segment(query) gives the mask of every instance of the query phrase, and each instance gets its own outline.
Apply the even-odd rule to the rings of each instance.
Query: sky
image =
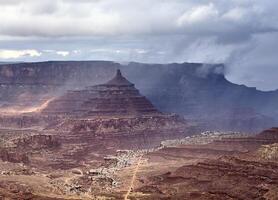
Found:
[[[26,61],[30,62],[52,60],[111,60],[119,62],[125,62],[134,61],[148,63],[195,62],[210,63],[223,63],[227,66],[226,77],[233,82],[250,86],[263,90],[273,90],[278,89],[278,14],[277,10],[278,4],[277,0],[150,0],[4,0],[0,0],[0,61]]]

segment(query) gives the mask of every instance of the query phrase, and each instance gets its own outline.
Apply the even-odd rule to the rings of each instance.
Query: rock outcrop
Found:
[[[124,78],[118,69],[116,76],[111,80],[106,83],[88,87],[84,90],[71,91],[62,96],[50,101],[46,107],[39,112],[25,114],[0,117],[0,125],[3,127],[11,127],[18,128],[26,134],[26,137],[18,138],[12,141],[13,147],[4,149],[8,153],[23,153],[29,157],[30,165],[37,166],[40,168],[69,169],[77,167],[82,163],[89,162],[94,158],[93,154],[97,152],[100,157],[108,152],[115,152],[119,149],[129,149],[152,148],[158,146],[162,140],[185,137],[193,133],[196,129],[194,126],[187,122],[184,118],[174,114],[165,114],[157,110],[147,98],[141,95],[131,82]],[[35,134],[26,133],[26,128],[37,130]],[[9,157],[3,154],[3,160],[9,161]],[[45,159],[45,164],[40,163],[41,157]]]
[[[277,162],[278,158],[278,143],[273,143],[275,144],[265,145],[261,146],[261,147],[258,151],[259,156],[264,159],[266,159],[272,161],[276,160]]]
[[[277,121],[278,91],[266,92],[259,91],[254,88],[249,88],[245,86],[233,84],[226,79],[223,73],[225,69],[223,65],[208,65],[189,63],[160,65],[154,64],[130,63],[126,65],[121,65],[115,62],[99,61],[84,61],[82,62],[49,62],[33,63],[5,64],[0,66],[0,101],[2,108],[11,107],[15,105],[21,105],[22,110],[28,106],[40,105],[48,99],[56,95],[64,94],[66,90],[78,90],[83,89],[87,86],[103,83],[111,77],[117,68],[120,68],[146,97],[162,112],[167,112],[176,113],[201,122],[209,129],[221,129],[225,130],[257,132],[275,125]]]
[[[278,127],[273,127],[273,128],[262,131],[262,132],[255,137],[265,139],[271,140],[274,144],[274,142],[278,142]]]
[[[257,199],[264,199],[265,195],[270,195],[272,192],[277,195],[277,191],[274,189],[278,183],[278,164],[271,164],[267,163],[263,164],[259,162],[242,160],[237,158],[232,158],[228,157],[217,160],[205,162],[201,162],[195,165],[183,166],[175,171],[151,178],[149,184],[136,190],[139,192],[143,192],[148,195],[145,199],[168,199],[166,198],[175,199],[205,199],[203,200],[212,199],[244,199],[248,200]]]
[[[109,116],[107,117],[125,115],[132,116],[150,114],[152,115],[160,113],[158,111],[151,103],[146,97],[142,96],[132,83],[122,76],[120,70],[118,70],[116,76],[111,80],[104,84],[88,87],[84,90],[71,91],[61,97],[54,100],[50,102],[46,108],[42,112],[43,114],[52,115],[75,115],[84,117],[93,116]]]
[[[19,136],[14,138],[9,141],[9,146],[3,147],[0,146],[0,160],[15,163],[20,163],[29,164],[30,162],[29,155],[35,154],[36,151],[41,152],[39,151],[51,150],[59,148],[61,144],[60,143],[56,136],[50,135],[27,135],[23,136]]]
[[[174,143],[169,147],[166,146],[156,152],[152,152],[148,154],[148,159],[153,161],[153,165],[164,171],[160,175],[150,176],[151,175],[144,176],[144,170],[142,170],[140,183],[136,183],[140,185],[135,189],[133,197],[137,194],[145,194],[137,199],[199,199],[207,200],[210,199],[251,199],[277,199],[278,193],[277,187],[278,183],[278,148],[277,143],[271,144],[276,141],[277,128],[272,128],[261,133],[254,137],[239,136],[234,137],[227,135],[217,137],[217,135],[205,135],[184,139],[183,143],[174,146]],[[174,160],[176,163],[170,171],[169,167]],[[213,142],[205,139],[212,136]],[[178,162],[181,167],[176,168]],[[269,143],[266,145],[262,144]]]
[[[6,160],[6,162],[17,163],[22,163],[27,164],[29,163],[29,159],[28,155],[24,152],[13,151],[15,150],[13,149],[0,149],[0,159],[5,162]]]

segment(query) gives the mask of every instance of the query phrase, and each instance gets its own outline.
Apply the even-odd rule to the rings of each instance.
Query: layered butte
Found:
[[[46,108],[42,112],[43,114],[54,115],[66,115],[89,116],[108,116],[131,115],[143,115],[158,114],[158,111],[146,97],[142,96],[139,92],[135,87],[133,83],[129,82],[125,77],[123,77],[120,70],[117,70],[116,76],[112,79],[106,83],[94,86],[90,86],[83,90],[69,91],[64,95],[50,102]]]

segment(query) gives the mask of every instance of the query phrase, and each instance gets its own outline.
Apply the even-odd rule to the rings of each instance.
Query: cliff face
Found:
[[[238,130],[257,131],[267,127],[274,126],[277,121],[278,111],[278,92],[264,92],[258,91],[254,88],[234,84],[226,80],[223,74],[224,70],[224,65],[208,65],[187,63],[179,64],[169,64],[165,65],[153,64],[130,63],[126,65],[121,65],[117,63],[105,61],[76,61],[74,62],[52,62],[9,64],[0,65],[0,99],[3,108],[9,105],[20,105],[29,106],[38,105],[45,100],[55,96],[64,94],[69,89],[82,89],[88,86],[106,82],[115,72],[117,68],[121,69],[124,75],[128,77],[131,82],[135,83],[136,87],[161,111],[178,113],[192,119],[202,122],[206,128],[233,130]]]
[[[104,84],[88,87],[84,90],[80,90],[70,91],[58,98],[50,102],[42,112],[49,115],[58,115],[63,114],[67,115],[92,116],[115,116],[124,115],[126,116],[150,114],[150,115],[159,114],[159,112],[146,97],[142,96],[138,90],[134,86],[134,84],[130,83],[127,79],[122,76],[120,70],[118,70],[116,76],[108,82]]]
[[[49,94],[59,94],[64,92],[65,90],[70,89],[82,88],[85,86],[101,82],[104,79],[112,75],[118,64],[110,62],[44,62],[40,63],[28,63],[0,65],[0,98],[2,102],[9,103],[12,101],[17,101],[18,103],[27,104],[31,101],[41,100],[39,98],[44,98]]]

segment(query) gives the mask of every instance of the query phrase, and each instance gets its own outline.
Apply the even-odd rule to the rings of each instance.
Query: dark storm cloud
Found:
[[[0,16],[1,20],[0,33],[0,59],[5,60],[48,60],[63,59],[67,60],[78,59],[102,59],[122,61],[134,60],[144,62],[182,62],[186,61],[195,62],[225,62],[229,68],[229,79],[238,82],[256,86],[265,89],[271,89],[278,88],[278,82],[272,78],[273,71],[278,73],[276,65],[278,59],[273,53],[277,48],[278,15],[276,11],[278,2],[274,0],[266,0],[262,1],[252,0],[168,0],[81,0],[77,1],[71,0],[0,0]]]

